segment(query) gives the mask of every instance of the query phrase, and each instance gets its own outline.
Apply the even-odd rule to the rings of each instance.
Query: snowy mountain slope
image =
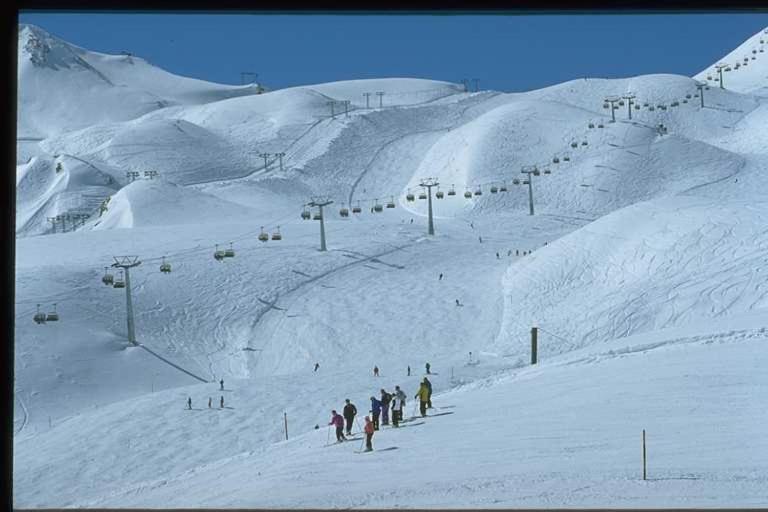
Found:
[[[708,68],[695,76],[697,80],[704,81],[715,86],[720,86],[717,65],[722,63],[728,65],[723,71],[723,86],[727,89],[740,92],[749,93],[764,97],[768,94],[768,86],[766,86],[766,76],[768,76],[768,55],[766,51],[768,40],[768,27],[748,38],[745,42]]]
[[[694,97],[664,113],[616,111],[618,123],[607,123],[604,95],[619,93],[628,81],[578,81],[526,94],[456,93],[437,82],[433,98],[422,101],[421,82],[380,81],[402,92],[408,104],[329,117],[327,98],[361,96],[374,82],[353,81],[163,109],[138,118],[55,135],[38,144],[46,153],[16,167],[26,234],[57,209],[41,205],[110,177],[115,181],[108,211],[76,232],[17,240],[15,459],[14,483],[17,506],[198,506],[440,506],[455,503],[483,506],[764,505],[766,447],[759,441],[760,401],[766,385],[758,370],[765,338],[765,200],[765,108],[759,95],[706,89],[704,110]],[[436,404],[457,412],[397,431],[381,430],[374,441],[378,448],[397,445],[399,450],[358,457],[349,445],[325,448],[327,414],[349,396],[364,413],[367,398],[381,387],[403,386],[412,397],[426,360],[433,364]],[[202,383],[137,347],[125,347],[125,292],[100,284],[103,268],[119,254],[137,254],[143,262],[131,274],[138,340],[151,350],[204,380],[226,379],[223,394],[216,383]],[[434,201],[437,236],[425,236],[424,201],[406,202],[404,193],[426,175],[457,185],[458,196]],[[536,163],[553,171],[533,179],[537,215],[528,216],[526,186],[490,195],[489,183],[520,176],[520,166]],[[336,202],[325,210],[329,252],[317,252],[319,223],[298,218],[303,202],[320,192]],[[654,75],[632,79],[668,102],[692,92],[689,78]],[[650,430],[652,482],[639,481],[639,431]],[[36,326],[30,319],[38,302],[46,312],[55,302],[63,320]],[[372,458],[391,457],[385,464],[404,478],[370,479]],[[123,171],[154,169],[173,180],[126,182]],[[530,326],[538,324],[540,365],[528,369]],[[260,152],[285,151],[283,171],[273,159],[264,170]],[[212,252],[232,242],[237,256],[218,263]],[[396,208],[370,213],[373,200],[396,198]],[[483,186],[484,195],[465,200],[460,183]],[[339,207],[361,201],[362,214],[340,218]],[[346,467],[343,479],[326,465],[332,451]],[[280,228],[284,241],[257,241],[262,225],[269,234]],[[291,440],[283,443],[283,411],[288,413]],[[413,459],[442,461],[425,473]],[[174,266],[171,275],[158,271],[162,255]],[[551,163],[551,157],[567,153],[571,162]],[[653,129],[659,121],[669,126],[666,136]],[[189,395],[196,410],[182,410]],[[466,365],[469,350],[480,364]],[[222,394],[228,408],[215,409]],[[377,364],[383,377],[370,376]]]
[[[252,86],[226,86],[173,75],[158,68],[137,57],[127,55],[116,56],[87,51],[65,42],[32,25],[21,24],[19,28],[18,79],[19,88],[18,109],[18,137],[43,137],[96,124],[129,120],[151,111],[175,104],[199,104],[235,96],[256,94]]]

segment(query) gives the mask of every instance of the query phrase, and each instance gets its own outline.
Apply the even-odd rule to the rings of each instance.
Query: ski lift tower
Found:
[[[626,100],[628,108],[628,117],[631,121],[632,117],[632,107],[634,103],[635,95],[636,94],[630,93],[628,92],[621,97],[625,100]]]
[[[307,205],[311,207],[318,207],[319,209],[320,232],[321,240],[321,244],[320,251],[327,251],[326,244],[324,222],[323,207],[329,205],[334,202],[328,198],[322,197],[316,197],[311,199],[311,200]]]
[[[607,109],[610,108],[612,119],[611,123],[615,123],[615,112],[618,108],[617,104],[620,100],[620,98],[615,96],[610,96],[605,98],[603,107]]]
[[[529,213],[531,216],[534,215],[534,208],[532,188],[532,176],[539,176],[540,172],[536,165],[530,166],[523,166],[521,172],[528,175],[527,180],[529,195]]]
[[[127,314],[128,340],[132,345],[138,345],[135,336],[135,331],[131,292],[130,278],[129,269],[137,266],[141,264],[137,256],[121,256],[117,257],[114,257],[115,263],[112,264],[112,267],[124,269],[125,279]]]
[[[436,178],[431,178],[421,179],[420,186],[427,189],[428,203],[428,235],[434,235],[433,211],[432,204],[432,200],[431,187],[440,186]]]
[[[697,88],[700,96],[700,100],[701,108],[704,108],[704,90],[709,88],[705,82],[698,82],[696,85]]]
[[[724,63],[720,63],[715,66],[715,67],[719,75],[719,80],[720,88],[724,90],[723,79],[723,70],[728,67],[728,65]]]

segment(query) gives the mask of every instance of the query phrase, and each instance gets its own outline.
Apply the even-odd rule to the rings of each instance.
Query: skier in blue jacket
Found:
[[[379,416],[381,412],[382,402],[371,395],[371,411],[373,420],[374,430],[379,430]]]

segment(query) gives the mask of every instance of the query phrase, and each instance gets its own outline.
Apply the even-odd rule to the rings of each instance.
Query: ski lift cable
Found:
[[[546,333],[567,343],[572,343],[571,341],[564,338],[560,336],[548,331],[540,326],[538,326],[538,329]]]

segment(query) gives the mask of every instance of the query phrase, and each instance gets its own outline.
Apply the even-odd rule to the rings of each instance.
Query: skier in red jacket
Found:
[[[372,438],[374,434],[375,429],[373,424],[369,416],[365,416],[365,422],[364,431],[366,435],[366,447],[365,451],[373,451],[372,444]]]
[[[335,425],[336,429],[336,434],[337,442],[341,442],[346,440],[343,432],[344,424],[344,420],[341,415],[337,414],[336,410],[332,410],[332,417],[331,421],[328,425]]]

